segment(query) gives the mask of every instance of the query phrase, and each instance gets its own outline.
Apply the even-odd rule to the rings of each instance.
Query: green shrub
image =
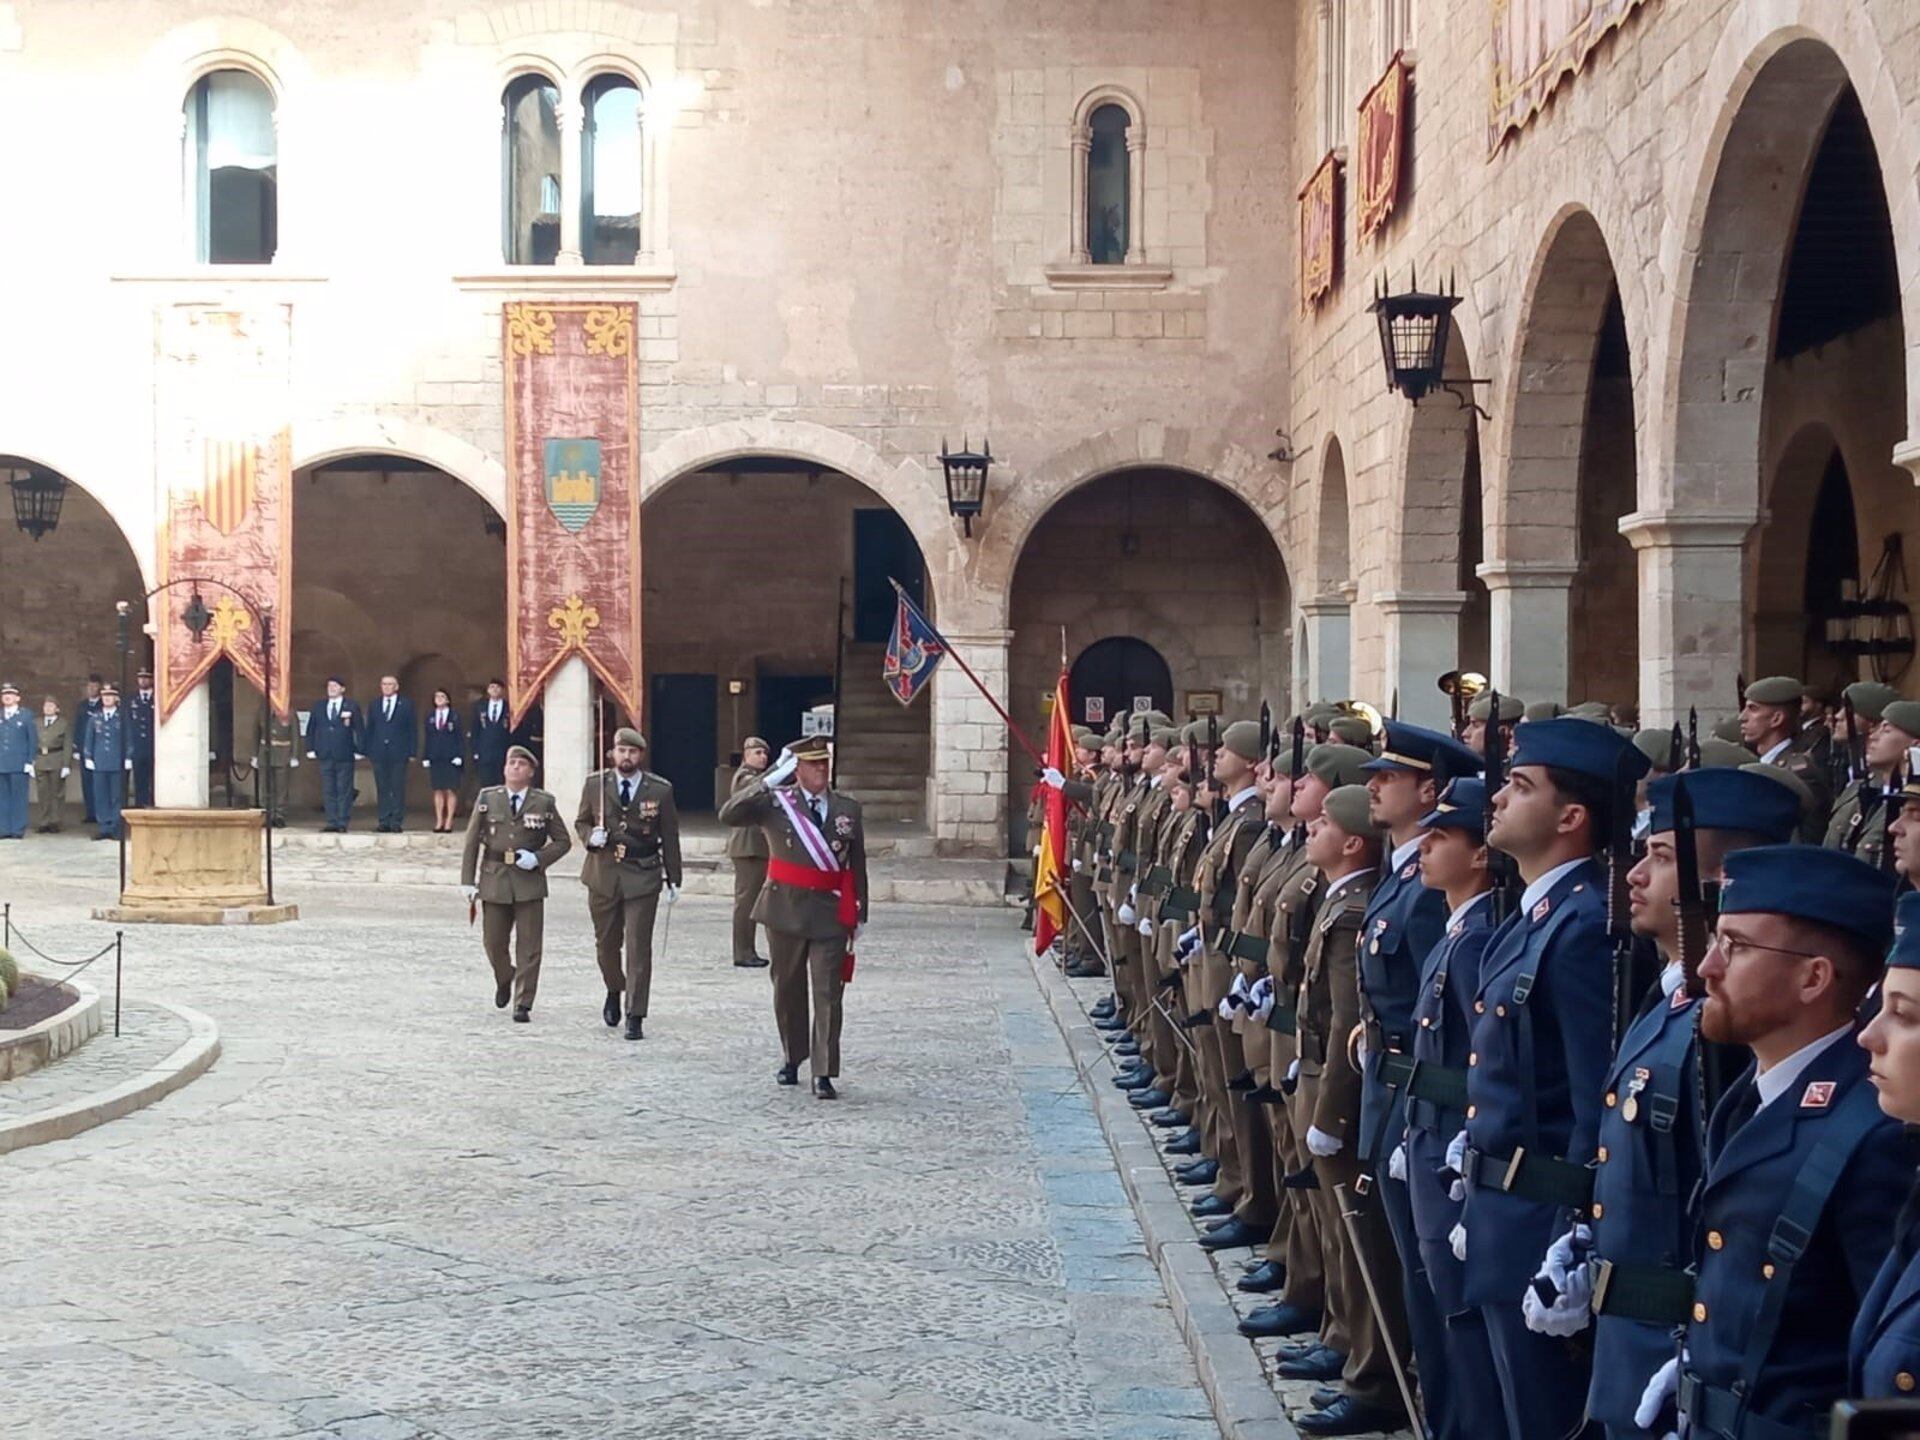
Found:
[[[7,950],[0,948],[0,1010],[4,1010],[18,988],[19,974],[17,962]]]

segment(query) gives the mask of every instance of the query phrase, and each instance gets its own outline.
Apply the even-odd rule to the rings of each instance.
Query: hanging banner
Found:
[[[634,302],[540,302],[509,302],[502,309],[509,514],[508,519],[509,704],[516,724],[537,701],[545,684],[567,656],[578,653],[633,719],[641,713],[641,611],[637,308]]]
[[[1329,151],[1300,193],[1300,278],[1303,310],[1312,310],[1338,284],[1341,186],[1341,163],[1336,153]]]
[[[154,599],[157,702],[161,720],[166,719],[223,656],[262,693],[268,691],[259,617],[270,610],[273,620],[272,692],[267,699],[281,718],[290,716],[290,656],[292,576],[291,305],[275,304],[241,309],[220,305],[184,304],[161,307],[156,315],[155,450],[159,494],[158,581],[169,587]],[[184,619],[196,589],[209,616],[204,633],[196,637]]]
[[[1623,23],[1645,0],[1492,0],[1493,60],[1489,148],[1496,151],[1507,136],[1530,122],[1565,77],[1577,73],[1604,37]]]
[[[1359,240],[1367,240],[1380,230],[1396,206],[1401,184],[1409,79],[1403,53],[1396,53],[1384,74],[1360,103],[1358,128],[1357,229]]]

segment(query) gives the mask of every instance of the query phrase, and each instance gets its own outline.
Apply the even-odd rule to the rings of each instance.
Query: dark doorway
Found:
[[[652,678],[650,701],[652,731],[647,766],[674,785],[677,808],[684,813],[714,810],[714,771],[718,746],[716,676],[712,674],[657,674]]]
[[[1848,471],[1837,447],[1831,454],[1821,480],[1809,530],[1802,604],[1806,620],[1801,673],[1817,686],[1826,687],[1836,675],[1844,682],[1853,678],[1855,661],[1831,650],[1827,644],[1826,623],[1846,594],[1859,590],[1860,550],[1854,503]]]
[[[853,642],[858,643],[885,643],[890,636],[898,605],[889,578],[897,579],[917,606],[924,610],[924,562],[919,548],[905,522],[890,508],[855,509],[854,513]]]
[[[1168,663],[1152,646],[1132,637],[1108,637],[1086,648],[1073,663],[1069,678],[1069,690],[1073,711],[1072,721],[1103,730],[1120,712],[1134,709],[1135,699],[1150,696],[1154,708],[1173,715],[1173,687]]]
[[[833,700],[833,680],[831,675],[761,675],[756,678],[756,721],[760,736],[767,740],[776,756],[782,746],[800,738],[802,713],[814,706]]]

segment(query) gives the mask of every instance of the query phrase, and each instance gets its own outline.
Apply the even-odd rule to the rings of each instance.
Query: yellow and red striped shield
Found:
[[[203,473],[199,499],[200,506],[210,524],[223,536],[230,536],[245,519],[255,503],[258,481],[259,447],[257,441],[208,439],[203,442]]]

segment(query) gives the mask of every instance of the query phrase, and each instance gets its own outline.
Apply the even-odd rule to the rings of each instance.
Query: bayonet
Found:
[[[1624,746],[1619,754],[1609,803],[1607,861],[1608,887],[1606,913],[1607,930],[1613,953],[1614,979],[1614,1046],[1617,1051],[1621,1036],[1631,1021],[1638,1002],[1634,961],[1634,939],[1631,922],[1628,875],[1633,864],[1632,843],[1632,821],[1637,778],[1634,763],[1636,752]]]
[[[1690,707],[1688,719],[1687,738],[1687,752],[1686,769],[1697,769],[1701,766],[1697,707]]]

